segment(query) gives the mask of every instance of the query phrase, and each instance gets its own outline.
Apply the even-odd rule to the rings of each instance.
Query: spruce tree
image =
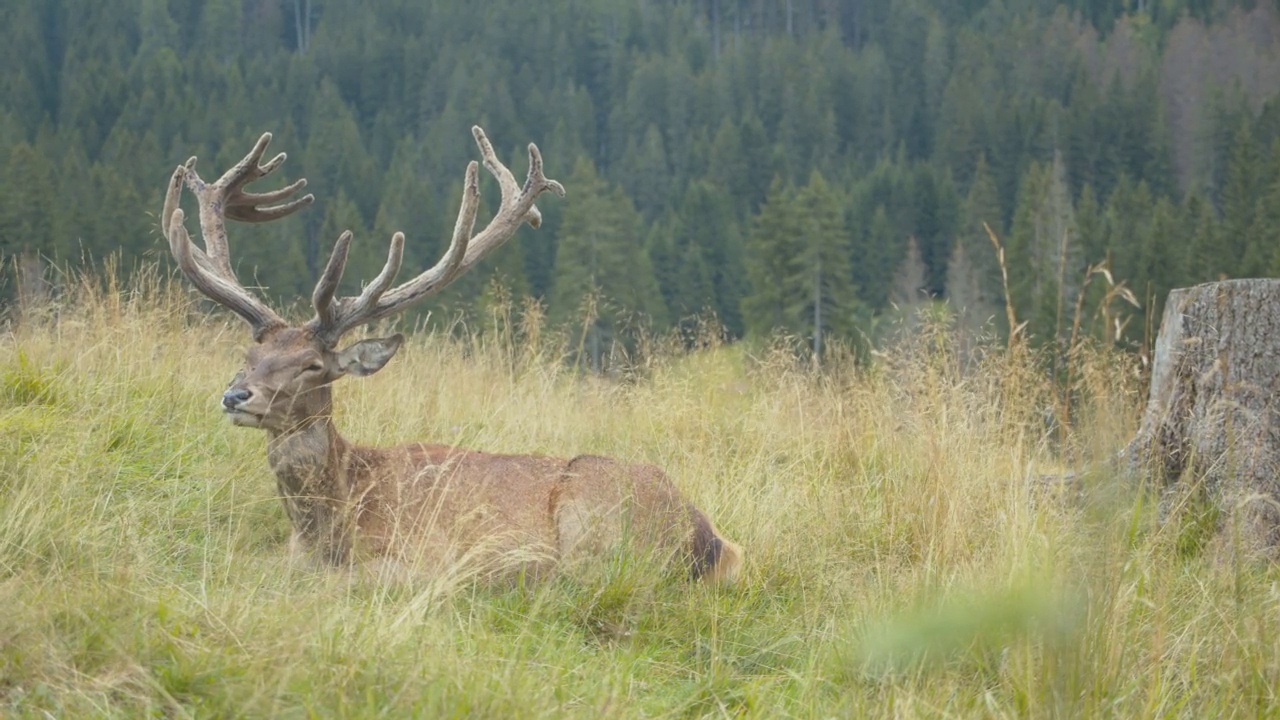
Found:
[[[995,249],[987,232],[988,227],[1000,238],[1004,237],[1002,210],[1000,206],[998,190],[984,155],[979,155],[971,184],[961,210],[961,223],[955,244],[964,246],[963,257],[972,268],[975,285],[972,304],[981,314],[999,307],[1003,300],[1002,282]]]
[[[1030,330],[1033,336],[1063,341],[1070,328],[1070,317],[1081,283],[1084,267],[1073,206],[1067,185],[1066,168],[1060,154],[1056,154],[1053,163],[1047,166],[1035,164],[1029,169],[1021,184],[1014,224],[1009,236],[1007,259],[1011,294],[1019,315],[1031,323]]]
[[[1036,254],[1041,244],[1038,235],[1038,215],[1045,196],[1046,181],[1044,168],[1038,163],[1032,163],[1020,180],[1017,201],[1010,230],[1003,239],[1008,276],[1010,297],[1006,300],[1011,303],[1020,319],[1028,321],[1036,317],[1043,288],[1042,264]],[[1034,322],[1029,330],[1040,337],[1043,329],[1039,322]]]
[[[1076,206],[1077,229],[1079,234],[1081,252],[1085,262],[1089,264],[1095,264],[1103,261],[1107,254],[1107,241],[1102,208],[1092,185],[1087,183],[1081,191]]]
[[[644,222],[629,198],[621,189],[600,178],[591,160],[579,157],[565,185],[573,191],[573,202],[566,205],[561,228],[550,296],[550,316],[553,321],[577,330],[585,329],[585,336],[580,336],[593,367],[601,367],[601,357],[615,337],[621,321],[628,313],[640,313],[660,328],[667,323],[667,311],[648,256],[644,250]],[[592,294],[600,299],[594,320],[584,327],[583,302]]]
[[[1141,271],[1141,240],[1145,224],[1150,216],[1153,203],[1148,187],[1143,183],[1136,183],[1126,174],[1120,177],[1114,190],[1109,197],[1104,212],[1104,223],[1106,238],[1105,248],[1112,260],[1112,270],[1118,280],[1126,280],[1132,286]]]
[[[685,247],[697,248],[696,252],[685,250],[691,260],[695,258],[704,264],[710,285],[700,298],[695,296],[696,312],[708,306],[715,311],[720,321],[731,334],[741,335],[744,331],[740,305],[745,291],[745,281],[743,263],[743,241],[736,216],[734,200],[723,187],[706,180],[698,180],[691,183],[686,191],[679,208],[679,239]]]
[[[1258,174],[1258,181],[1261,185],[1253,222],[1249,228],[1244,273],[1249,276],[1273,276],[1280,257],[1280,136],[1271,142],[1270,151]]]
[[[802,312],[807,298],[800,276],[805,270],[802,241],[797,233],[803,218],[796,190],[776,175],[766,200],[755,220],[747,242],[745,260],[749,289],[742,301],[742,316],[748,333],[757,337],[766,337],[778,329],[796,329],[796,320]]]
[[[739,214],[752,206],[753,184],[751,159],[745,151],[742,140],[742,134],[737,124],[726,116],[721,122],[713,138],[709,153],[708,177],[713,178],[715,183],[726,190],[728,196],[732,199]]]
[[[961,295],[950,259],[970,264],[988,301],[1002,297],[984,221],[1004,238],[1023,177],[1034,161],[1046,167],[1060,147],[1076,212],[1082,257],[1094,263],[1111,254],[1119,276],[1165,284],[1147,217],[1159,199],[1197,189],[1223,214],[1219,223],[1205,205],[1185,210],[1194,260],[1175,257],[1181,278],[1270,273],[1275,252],[1272,188],[1276,161],[1264,151],[1280,133],[1280,105],[1257,78],[1203,92],[1204,74],[1188,73],[1185,32],[1208,43],[1239,42],[1243,59],[1267,49],[1200,0],[1152,5],[1111,29],[1119,11],[1077,1],[1081,22],[1044,4],[1018,10],[986,2],[845,5],[827,14],[819,5],[724,4],[667,7],[608,2],[510,6],[491,14],[478,5],[216,0],[14,0],[0,14],[10,42],[0,53],[10,71],[0,81],[0,165],[23,142],[35,148],[69,207],[56,213],[42,251],[62,257],[123,252],[126,266],[165,254],[152,225],[167,171],[194,153],[207,173],[227,168],[266,129],[293,158],[284,172],[309,178],[318,206],[269,227],[236,226],[231,241],[260,268],[268,255],[280,256],[271,289],[308,288],[334,239],[319,232],[341,189],[370,230],[355,240],[352,263],[379,266],[390,231],[409,234],[405,272],[436,260],[453,220],[461,171],[476,155],[466,131],[482,124],[519,177],[525,141],[539,142],[552,175],[562,175],[579,153],[594,160],[605,183],[623,186],[646,221],[641,231],[655,258],[666,252],[661,291],[682,308],[710,303],[727,323],[744,332],[745,240],[776,174],[802,185],[816,168],[839,192],[850,237],[851,283],[867,308],[882,311],[911,236],[917,238],[933,292]],[[456,300],[474,297],[493,273],[524,275],[533,294],[550,294],[563,213],[576,202],[572,186],[566,203],[546,203],[542,230],[524,234],[459,285]],[[134,214],[111,226],[98,218],[106,196]],[[481,180],[489,209],[497,188],[487,176]],[[1209,75],[1230,77],[1236,58]]]
[[[654,124],[650,124],[641,137],[631,139],[622,160],[621,170],[625,188],[634,201],[638,210],[650,221],[654,220],[667,208],[672,188],[672,173],[667,161],[667,153],[662,135]]]
[[[661,219],[650,226],[645,242],[646,252],[650,260],[665,305],[677,320],[689,312],[688,293],[682,283],[680,268],[682,239],[685,235],[682,222],[674,211],[668,211]]]
[[[25,252],[51,252],[54,226],[55,183],[48,164],[42,160],[32,146],[24,142],[12,147],[4,167],[3,179],[0,183],[0,256],[10,258]]]
[[[1185,263],[1183,275],[1189,285],[1218,280],[1219,276],[1215,268],[1221,265],[1220,250],[1218,238],[1218,218],[1211,202],[1197,194],[1192,194],[1186,200],[1184,214],[1191,226],[1190,231],[1189,247],[1183,258]]]
[[[808,299],[801,307],[802,316],[797,324],[811,340],[814,355],[821,359],[824,349],[824,340],[829,336],[849,338],[853,335],[857,322],[856,294],[850,262],[850,237],[844,222],[842,200],[816,169],[797,199],[802,221],[797,229],[801,234],[802,251],[800,284],[806,285]]]
[[[824,344],[830,336],[850,338],[856,326],[858,309],[850,259],[850,237],[844,221],[841,198],[816,170],[805,187],[797,190],[777,179],[759,216],[748,243],[747,270],[751,285],[750,293],[743,301],[743,313],[748,331],[757,336],[764,336],[781,329],[805,338],[817,357],[822,356]]]
[[[971,336],[978,333],[990,319],[997,315],[998,307],[984,293],[977,265],[970,257],[968,247],[965,243],[957,242],[953,246],[947,265],[946,288],[946,299],[956,316],[959,329],[964,333]]]
[[[1127,175],[1122,175],[1108,201],[1104,214],[1104,220],[1108,251],[1111,257],[1111,271],[1116,282],[1123,281],[1142,301],[1145,290],[1143,284],[1148,274],[1144,267],[1143,239],[1148,227],[1154,204],[1150,190],[1145,182],[1134,183]],[[1131,324],[1125,332],[1130,339],[1141,339],[1143,327]]]
[[[1164,300],[1169,290],[1182,284],[1184,263],[1183,256],[1188,250],[1189,233],[1180,209],[1167,198],[1162,197],[1156,201],[1142,239],[1142,254],[1141,271],[1135,278],[1134,288],[1150,307],[1151,316],[1159,319],[1162,315]]]
[[[1222,254],[1215,264],[1215,271],[1234,277],[1256,275],[1261,268],[1249,267],[1263,256],[1263,251],[1252,246],[1251,230],[1254,224],[1262,189],[1259,185],[1261,174],[1257,146],[1253,138],[1249,120],[1244,119],[1232,139],[1221,200],[1222,212],[1220,242]]]

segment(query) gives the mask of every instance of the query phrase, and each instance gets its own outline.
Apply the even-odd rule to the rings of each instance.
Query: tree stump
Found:
[[[1219,513],[1219,538],[1250,554],[1260,551],[1274,559],[1280,556],[1280,279],[1247,279],[1209,283],[1169,292],[1154,352],[1149,397],[1140,429],[1122,455],[1130,470],[1156,481],[1167,492],[1190,482],[1200,482]]]

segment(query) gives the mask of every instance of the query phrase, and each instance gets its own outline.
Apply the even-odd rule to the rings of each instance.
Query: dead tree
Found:
[[[1220,539],[1237,542],[1240,550],[1280,559],[1280,279],[1250,279],[1215,282],[1171,291],[1168,297],[1154,353],[1149,397],[1140,429],[1121,455],[1131,471],[1152,480],[1170,495],[1197,482],[1220,513]]]

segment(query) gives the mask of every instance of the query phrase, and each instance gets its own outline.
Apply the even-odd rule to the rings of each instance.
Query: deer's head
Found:
[[[245,192],[245,186],[275,170],[285,159],[283,152],[265,164],[259,164],[272,136],[264,133],[250,153],[214,183],[207,184],[196,174],[194,157],[174,171],[165,200],[161,223],[179,268],[201,292],[249,322],[255,343],[247,350],[245,364],[222,397],[221,406],[233,424],[285,432],[331,413],[330,384],[345,375],[366,376],[383,368],[404,341],[400,334],[340,346],[341,337],[350,330],[397,313],[443,289],[512,236],[523,222],[538,228],[542,218],[533,201],[548,189],[564,196],[564,187],[543,175],[541,155],[535,145],[529,144],[529,172],[522,188],[509,170],[499,161],[481,128],[472,128],[485,165],[500,183],[501,205],[486,228],[472,236],[479,200],[478,163],[468,164],[461,207],[449,248],[436,265],[403,284],[391,287],[400,268],[405,238],[402,232],[393,235],[384,269],[356,296],[334,298],[347,260],[352,233],[340,235],[312,295],[315,317],[303,325],[291,325],[237,281],[230,262],[225,221],[264,222],[287,216],[315,201],[313,195],[287,200],[307,183],[301,179],[279,190],[262,193]],[[179,203],[184,184],[198,198],[204,249],[195,246],[187,233]]]
[[[284,431],[303,426],[311,419],[328,416],[331,411],[330,385],[339,378],[349,375],[363,377],[378,371],[393,357],[404,339],[399,333],[387,337],[362,340],[339,350],[332,347],[304,328],[283,328],[247,349],[244,367],[237,373],[222,396],[221,404],[224,412],[234,425]]]

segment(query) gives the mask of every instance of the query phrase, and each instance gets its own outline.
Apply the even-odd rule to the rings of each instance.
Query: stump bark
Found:
[[[1191,482],[1200,482],[1220,513],[1220,538],[1241,543],[1236,548],[1280,558],[1280,279],[1249,279],[1215,282],[1171,291],[1167,300],[1154,352],[1149,397],[1140,429],[1122,455],[1132,471],[1155,480],[1164,490],[1172,490]]]

